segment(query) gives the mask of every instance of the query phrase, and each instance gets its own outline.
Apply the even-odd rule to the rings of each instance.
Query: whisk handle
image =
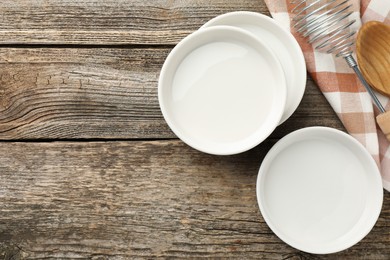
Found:
[[[357,63],[353,57],[352,55],[347,55],[349,56],[344,57],[348,64],[354,71],[358,77],[360,81],[363,85],[371,97],[375,104],[377,106],[381,113],[385,113],[386,111],[371,88],[363,76],[358,67]]]
[[[385,135],[388,141],[390,141],[390,111],[386,112],[384,108],[373,91],[364,78],[358,67],[356,62],[352,55],[350,55],[345,57],[346,60],[350,67],[354,70],[362,84],[363,84],[367,91],[369,93],[375,104],[377,106],[381,113],[376,118],[376,120],[380,128]]]

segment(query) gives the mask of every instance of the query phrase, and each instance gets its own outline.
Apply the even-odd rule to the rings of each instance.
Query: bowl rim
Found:
[[[278,125],[283,114],[285,106],[287,93],[286,84],[282,67],[272,50],[255,36],[245,30],[231,26],[212,26],[214,27],[207,28],[193,32],[178,43],[168,55],[162,67],[158,82],[158,99],[163,116],[168,125],[175,135],[188,145],[198,150],[209,154],[220,155],[229,155],[241,153],[250,149],[256,146],[265,140],[275,129]],[[241,142],[236,142],[227,149],[226,146],[222,149],[209,146],[205,147],[193,140],[187,135],[182,133],[179,127],[173,121],[170,114],[164,92],[167,87],[165,83],[167,75],[173,72],[170,72],[173,61],[189,46],[199,37],[203,37],[208,34],[209,36],[219,34],[229,37],[234,34],[235,36],[245,37],[247,42],[250,41],[256,44],[257,48],[260,48],[270,56],[275,67],[275,72],[278,76],[277,80],[278,90],[278,105],[273,107],[274,118],[266,120],[268,120],[267,124],[272,124],[266,131],[262,130],[265,134],[256,140],[251,142],[247,141],[248,145],[237,145]],[[261,127],[254,132],[256,133],[260,132]],[[183,58],[192,51],[189,51],[182,58]],[[177,67],[174,67],[175,72]]]

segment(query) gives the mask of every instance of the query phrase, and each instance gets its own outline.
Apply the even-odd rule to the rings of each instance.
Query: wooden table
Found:
[[[170,131],[161,114],[157,98],[157,81],[161,67],[167,55],[178,41],[217,15],[231,11],[246,10],[269,14],[263,0],[44,0],[1,0],[0,8],[0,257],[6,259],[35,258],[90,258],[94,259],[143,257],[147,258],[164,257],[258,258],[277,259],[345,258],[390,259],[390,193],[385,193],[383,211],[374,229],[363,241],[350,249],[331,256],[316,256],[297,251],[282,242],[269,230],[258,209],[255,193],[255,182],[262,159],[276,141],[294,130],[313,125],[328,126],[343,130],[342,125],[310,77],[302,103],[293,116],[278,128],[266,141],[250,151],[234,156],[213,156],[198,152],[184,144]]]

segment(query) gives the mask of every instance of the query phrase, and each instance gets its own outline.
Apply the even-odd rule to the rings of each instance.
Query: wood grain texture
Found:
[[[213,156],[198,152],[176,139],[162,117],[157,100],[157,85],[160,69],[166,57],[176,43],[210,19],[222,13],[241,10],[254,11],[269,15],[264,0],[14,0],[2,0],[0,6],[0,150],[0,259],[110,259],[161,258],[308,259],[390,259],[390,195],[386,192],[383,210],[375,227],[364,240],[352,248],[335,255],[323,256],[305,254],[286,245],[273,234],[262,218],[256,202],[255,185],[258,170],[262,160],[272,145],[280,138],[296,129],[316,125],[328,126],[343,130],[342,124],[313,81],[309,77],[305,94],[297,111],[264,142],[250,151],[234,156]]]
[[[165,59],[172,48],[166,48],[10,48],[0,49],[0,140],[19,139],[84,139],[89,138],[122,139],[145,138],[175,138],[162,117],[157,98],[157,87],[160,70]],[[304,99],[294,115],[274,133],[273,137],[280,137],[298,128],[315,125],[323,125],[342,129],[341,123],[313,81],[309,79]]]
[[[224,0],[131,0],[85,0],[81,1],[75,0],[33,0],[25,1],[3,0],[0,4],[0,31],[2,35],[0,39],[0,44],[121,44],[119,45],[138,44],[144,45],[149,44],[157,45],[166,44],[174,44],[181,40],[187,34],[198,29],[203,23],[216,16],[227,12],[243,10],[259,12],[269,14],[264,1],[258,0],[242,0],[238,1]]]
[[[273,234],[262,219],[256,202],[255,185],[258,169],[263,158],[275,141],[270,140],[249,152],[233,156],[212,156],[195,151],[177,140],[141,142],[86,142],[80,143],[64,142],[42,143],[0,143],[0,209],[0,254],[13,254],[18,257],[32,259],[55,258],[123,259],[133,257],[180,257],[264,258],[271,259],[358,259],[388,259],[390,252],[390,195],[386,193],[383,210],[374,230],[360,244],[338,254],[329,256],[316,256],[302,253],[286,245]]]
[[[164,49],[49,49],[6,49],[2,51],[1,59],[6,61],[1,64],[0,91],[0,134],[2,139],[25,138],[31,139],[36,138],[152,138],[173,136],[167,128],[160,112],[157,97],[157,81],[160,68],[169,50]]]

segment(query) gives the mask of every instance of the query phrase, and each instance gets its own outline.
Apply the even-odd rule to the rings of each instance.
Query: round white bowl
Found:
[[[269,136],[278,125],[284,111],[286,96],[286,84],[282,67],[275,55],[261,40],[245,30],[228,26],[217,26],[197,31],[183,39],[169,54],[162,68],[158,85],[158,96],[161,110],[166,121],[174,133],[185,143],[202,152],[219,155],[229,155],[243,152],[252,148],[260,143]]]
[[[376,223],[382,207],[383,195],[381,176],[375,161],[362,145],[351,136],[338,130],[322,127],[311,127],[296,131],[288,135],[275,144],[266,156],[261,165],[257,180],[257,197],[260,210],[267,224],[278,237],[291,246],[308,253],[323,254],[334,253],[348,248],[357,243],[367,235]]]

